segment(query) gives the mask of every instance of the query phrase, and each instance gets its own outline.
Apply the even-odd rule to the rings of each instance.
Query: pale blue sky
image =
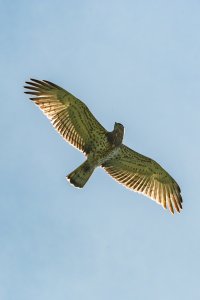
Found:
[[[200,141],[199,137],[200,125],[200,1],[169,0],[165,1],[63,1],[0,1],[0,36],[1,120],[0,132],[1,136],[0,249],[0,300],[79,300],[99,300],[120,299],[155,300],[200,299],[200,201],[199,197]],[[69,185],[64,177],[83,161],[84,157],[57,134],[48,120],[23,92],[24,81],[31,77],[49,80],[67,89],[85,102],[98,119],[108,130],[112,130],[115,121],[125,124],[126,132],[124,142],[135,150],[155,159],[176,179],[182,189],[184,208],[181,214],[173,216],[149,199],[125,189],[114,181],[101,168],[96,171],[84,189],[78,190]]]

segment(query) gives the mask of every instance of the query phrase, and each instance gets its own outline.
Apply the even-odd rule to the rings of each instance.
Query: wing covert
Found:
[[[24,87],[29,90],[24,93],[29,94],[35,96],[32,98],[30,98],[43,112],[50,120],[55,129],[61,134],[64,139],[84,153],[87,154],[95,144],[96,140],[95,137],[99,135],[105,134],[106,130],[96,119],[85,104],[80,100],[62,88],[58,86],[51,82],[45,80],[41,81],[32,78],[30,82],[26,82],[28,85]],[[91,133],[93,133],[92,136],[92,143],[91,140]]]
[[[182,200],[180,188],[174,179],[157,163],[155,161],[136,152],[124,145],[122,145],[119,151],[114,158],[110,159],[105,163],[102,166],[108,174],[112,176],[115,180],[122,184],[126,187],[135,191],[143,194],[149,197],[161,205],[166,209],[168,207],[172,214],[174,211],[174,207],[178,213],[182,208]]]

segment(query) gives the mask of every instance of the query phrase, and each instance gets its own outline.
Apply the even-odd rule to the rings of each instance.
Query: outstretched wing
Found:
[[[58,86],[48,81],[44,80],[42,81],[34,79],[31,79],[31,82],[26,82],[28,85],[24,87],[29,90],[24,93],[30,94],[36,97],[30,99],[34,101],[51,121],[53,125],[62,136],[66,140],[81,151],[87,154],[95,147],[98,142],[98,136],[105,135],[106,131],[104,128],[95,118],[84,103],[65,90]]]
[[[143,194],[149,197],[154,200],[165,208],[169,208],[172,213],[174,213],[174,207],[179,213],[182,208],[182,198],[180,194],[180,189],[178,185],[172,177],[157,163],[153,160],[138,153],[132,150],[124,145],[122,145],[119,150],[115,157],[112,158],[102,165],[107,173],[111,175],[113,178],[126,187]]]

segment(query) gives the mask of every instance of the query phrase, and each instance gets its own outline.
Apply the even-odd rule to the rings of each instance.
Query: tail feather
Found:
[[[89,161],[86,161],[82,164],[76,169],[67,176],[66,177],[66,178],[70,183],[76,187],[82,188],[86,183],[92,174],[95,168],[90,166],[88,162]]]

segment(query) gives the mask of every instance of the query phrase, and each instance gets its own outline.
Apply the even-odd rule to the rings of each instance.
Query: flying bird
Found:
[[[51,121],[52,124],[65,140],[85,154],[87,160],[66,177],[69,182],[76,187],[82,188],[86,183],[92,174],[96,167],[101,167],[117,181],[126,187],[134,191],[144,194],[155,201],[166,209],[168,207],[172,214],[175,211],[180,212],[182,208],[182,202],[181,191],[175,180],[155,161],[132,150],[122,143],[124,132],[124,125],[115,122],[113,131],[109,132],[101,125],[83,102],[59,86],[49,81],[43,80],[30,79],[25,87],[28,91],[24,92],[33,96],[31,99],[43,112]]]

